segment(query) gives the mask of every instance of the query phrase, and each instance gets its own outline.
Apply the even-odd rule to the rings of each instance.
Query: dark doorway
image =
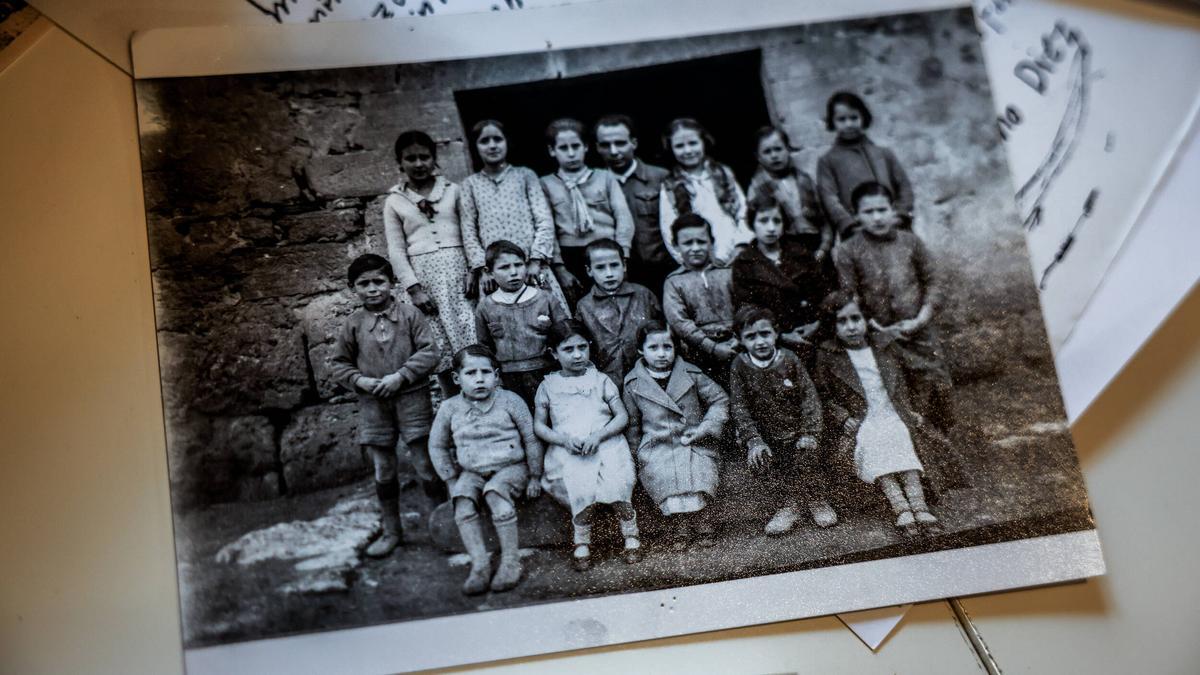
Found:
[[[760,50],[750,51],[585,76],[454,92],[465,130],[482,119],[498,119],[505,125],[509,138],[509,162],[531,167],[540,175],[550,173],[556,168],[545,150],[544,129],[554,118],[575,117],[590,126],[602,115],[622,112],[633,118],[638,127],[639,156],[653,164],[670,165],[661,143],[661,134],[672,119],[691,116],[699,120],[717,140],[710,156],[731,166],[744,186],[755,171],[754,132],[762,126],[771,123],[762,83]],[[593,150],[588,157],[589,166],[603,166]]]

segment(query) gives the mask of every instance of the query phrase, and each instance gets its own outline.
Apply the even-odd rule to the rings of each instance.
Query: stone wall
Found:
[[[138,82],[143,166],[173,493],[177,505],[269,498],[357,479],[370,473],[354,442],[354,400],[329,383],[326,362],[334,329],[353,306],[343,278],[348,262],[359,253],[385,251],[381,220],[382,197],[398,176],[390,145],[402,129],[423,128],[439,143],[440,165],[451,180],[460,180],[470,172],[464,134],[453,91],[597,73],[751,49],[762,49],[764,87],[772,113],[801,147],[800,160],[810,170],[830,138],[821,121],[825,99],[834,89],[856,89],[871,103],[877,120],[870,133],[878,142],[893,147],[908,168],[916,188],[918,229],[960,283],[944,320],[958,344],[983,336],[1004,340],[1006,349],[956,349],[956,373],[978,377],[1003,366],[1000,355],[1017,348],[1031,360],[1049,360],[1021,233],[1013,213],[1009,180],[994,128],[989,89],[971,13],[967,10],[654,43],[446,63],[245,76]]]

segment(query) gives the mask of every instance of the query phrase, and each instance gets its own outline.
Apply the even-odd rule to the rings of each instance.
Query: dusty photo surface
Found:
[[[1089,530],[1094,528],[1064,412],[995,118],[974,16],[967,8],[670,40],[435,63],[252,75],[143,80],[137,82],[144,179],[184,632],[188,648],[685,586]],[[836,525],[816,525],[805,484],[796,485],[796,522],[784,533],[764,531],[789,496],[764,487],[731,411],[711,444],[717,484],[703,499],[709,542],[685,541],[638,475],[631,501],[640,527],[641,561],[627,564],[615,510],[602,510],[593,522],[590,570],[575,570],[571,512],[548,495],[516,499],[523,573],[514,590],[466,595],[460,590],[470,568],[453,512],[401,451],[398,465],[403,544],[381,559],[365,555],[382,528],[371,456],[360,446],[361,398],[340,384],[332,364],[343,325],[361,303],[346,281],[350,263],[366,252],[389,257],[384,206],[403,177],[393,147],[402,131],[420,130],[433,139],[440,175],[458,186],[474,173],[472,127],[487,118],[502,121],[509,163],[545,177],[558,169],[543,133],[550,122],[573,117],[586,126],[587,166],[603,169],[591,126],[604,115],[623,114],[634,120],[638,162],[670,169],[677,159],[661,137],[676,118],[695,118],[711,137],[704,150],[744,192],[759,169],[757,130],[769,124],[786,131],[795,168],[818,182],[818,161],[836,141],[826,124],[828,98],[837,91],[854,92],[870,111],[869,139],[895,156],[911,187],[911,234],[931,260],[942,293],[931,321],[947,383],[949,419],[923,422],[945,442],[923,454],[927,508],[940,526],[906,531],[880,485],[864,482],[835,432],[838,388],[819,382],[821,343],[840,350],[832,323],[795,350],[823,405],[816,451]],[[658,202],[626,205],[631,216],[658,223]],[[724,397],[730,383],[727,363],[705,373]],[[431,370],[424,375],[435,410],[447,402]],[[818,196],[811,217],[833,222]],[[447,341],[439,336],[439,370],[449,361]],[[638,438],[632,439],[629,456],[641,473]],[[484,505],[480,505],[489,545],[496,545]],[[394,302],[411,307],[412,298],[398,286]],[[637,279],[637,256],[625,268]],[[689,357],[676,329],[680,358]]]

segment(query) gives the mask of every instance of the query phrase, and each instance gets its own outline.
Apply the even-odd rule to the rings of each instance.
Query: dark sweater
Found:
[[[806,247],[797,241],[786,238],[782,241],[780,263],[777,265],[763,254],[756,245],[745,247],[732,264],[732,299],[735,307],[754,305],[771,310],[776,315],[780,331],[785,332],[817,320],[819,303],[832,288],[832,280]]]
[[[851,142],[837,140],[817,162],[817,190],[826,213],[844,239],[858,228],[851,200],[852,192],[859,184],[870,181],[877,182],[889,188],[893,195],[893,207],[900,216],[911,216],[914,204],[912,187],[904,168],[890,149],[876,145],[864,135],[859,140]]]
[[[776,452],[791,453],[795,444],[803,435],[819,438],[822,426],[822,408],[815,385],[798,357],[792,351],[781,347],[769,366],[762,368],[755,365],[746,354],[739,354],[732,363],[730,373],[731,407],[739,444],[746,448],[752,441],[763,441]]]

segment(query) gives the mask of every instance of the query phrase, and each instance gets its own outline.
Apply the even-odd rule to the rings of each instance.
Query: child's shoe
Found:
[[[502,555],[500,563],[491,581],[491,590],[495,592],[504,592],[515,588],[519,582],[523,571],[519,555]]]
[[[919,536],[921,532],[921,528],[917,525],[915,517],[912,511],[904,511],[898,517],[896,521],[896,527],[902,530],[906,536],[912,537]]]
[[[915,514],[915,520],[926,534],[933,535],[943,534],[944,528],[937,518],[927,511],[917,511]]]
[[[365,550],[366,555],[373,558],[381,558],[390,555],[402,542],[402,528],[397,501],[384,504],[381,514],[382,532]]]
[[[471,596],[482,594],[488,590],[490,578],[490,565],[485,561],[478,565],[473,561],[467,578],[462,587],[463,594]]]
[[[764,528],[764,533],[771,536],[776,536],[781,535],[792,529],[799,517],[799,515],[794,507],[789,506],[778,510],[769,521]]]
[[[641,561],[643,558],[639,539],[635,537],[627,537],[625,541],[625,547],[623,553],[624,561],[628,564],[634,564]]]
[[[808,505],[809,510],[815,524],[822,528],[827,528],[837,524],[838,520],[837,514],[827,501],[823,499],[811,500]]]
[[[591,568],[591,563],[590,548],[586,545],[581,544],[575,547],[573,555],[573,566],[576,571],[585,571]]]

